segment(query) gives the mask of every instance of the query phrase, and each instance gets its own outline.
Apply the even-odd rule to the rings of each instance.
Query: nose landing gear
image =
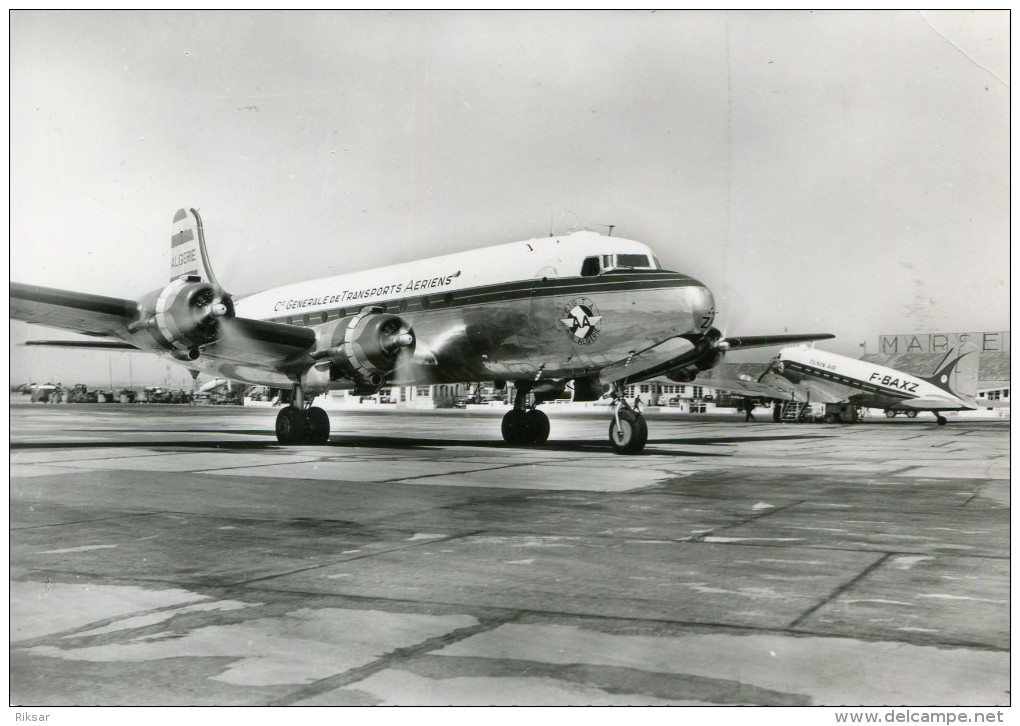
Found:
[[[609,427],[609,439],[615,453],[622,454],[636,454],[643,450],[648,438],[648,429],[647,424],[640,410],[630,407],[621,393],[619,384],[613,384],[612,395],[614,402],[614,415]]]

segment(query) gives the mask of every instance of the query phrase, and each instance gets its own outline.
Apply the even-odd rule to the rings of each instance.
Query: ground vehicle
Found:
[[[67,401],[71,403],[96,403],[99,399],[97,391],[89,391],[85,384],[77,384],[67,392]]]
[[[31,400],[33,403],[38,402],[49,402],[52,396],[55,396],[56,386],[49,384],[36,384],[32,383],[30,387]]]

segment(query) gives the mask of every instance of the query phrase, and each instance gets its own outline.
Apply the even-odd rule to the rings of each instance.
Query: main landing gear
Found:
[[[292,396],[292,403],[279,411],[276,422],[275,430],[279,443],[286,445],[305,444],[318,445],[327,444],[330,433],[330,423],[328,415],[323,409],[313,407],[305,408],[303,393],[300,385],[294,385]]]
[[[947,419],[936,412],[934,412],[937,420],[937,425],[944,426],[948,423]]]
[[[504,415],[501,427],[503,438],[510,445],[542,445],[548,440],[550,429],[549,420],[545,413],[537,409],[537,404],[530,409],[526,409],[526,399],[529,391],[526,387],[518,386],[516,391],[513,409]]]

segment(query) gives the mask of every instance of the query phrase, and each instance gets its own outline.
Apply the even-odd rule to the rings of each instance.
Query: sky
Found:
[[[720,327],[729,335],[829,331],[838,337],[820,347],[850,355],[876,350],[879,334],[1009,329],[1009,13],[1005,11],[437,11],[433,12],[13,11],[10,15],[10,280],[137,299],[168,280],[170,224],[176,208],[195,207],[202,213],[212,265],[228,291],[241,294],[292,282],[588,227],[648,243],[667,267],[696,277],[714,290]],[[11,383],[46,378],[72,383],[191,381],[186,371],[144,355],[42,351],[17,345],[23,339],[67,337],[55,331],[11,323]]]

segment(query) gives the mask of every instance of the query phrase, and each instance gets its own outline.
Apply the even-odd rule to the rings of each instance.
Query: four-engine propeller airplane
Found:
[[[947,420],[939,411],[977,410],[976,398],[979,366],[978,347],[969,342],[957,350],[950,350],[930,376],[917,376],[876,364],[801,345],[782,349],[757,381],[741,381],[704,379],[705,384],[748,398],[768,399],[779,402],[791,401],[832,404],[885,409],[887,416],[894,416],[901,411],[914,418],[920,410],[934,413],[938,425],[945,425]]]
[[[210,265],[198,211],[179,209],[173,220],[170,283],[134,301],[11,282],[10,314],[13,319],[116,340],[77,345],[147,351],[172,358],[191,370],[251,384],[291,389],[291,403],[277,414],[276,435],[281,444],[326,443],[331,429],[326,411],[310,405],[314,397],[335,389],[353,389],[356,394],[369,395],[384,385],[421,385],[483,380],[513,381],[517,396],[502,422],[502,434],[508,444],[542,445],[549,436],[549,419],[536,405],[561,396],[572,381],[575,401],[596,401],[608,386],[614,404],[608,439],[617,453],[641,452],[649,434],[644,418],[623,399],[623,385],[662,375],[684,382],[717,364],[730,349],[770,346],[835,337],[830,334],[725,337],[713,324],[716,312],[712,294],[704,284],[686,275],[663,269],[650,248],[638,242],[588,231],[506,244],[284,286],[235,299],[221,287]]]

